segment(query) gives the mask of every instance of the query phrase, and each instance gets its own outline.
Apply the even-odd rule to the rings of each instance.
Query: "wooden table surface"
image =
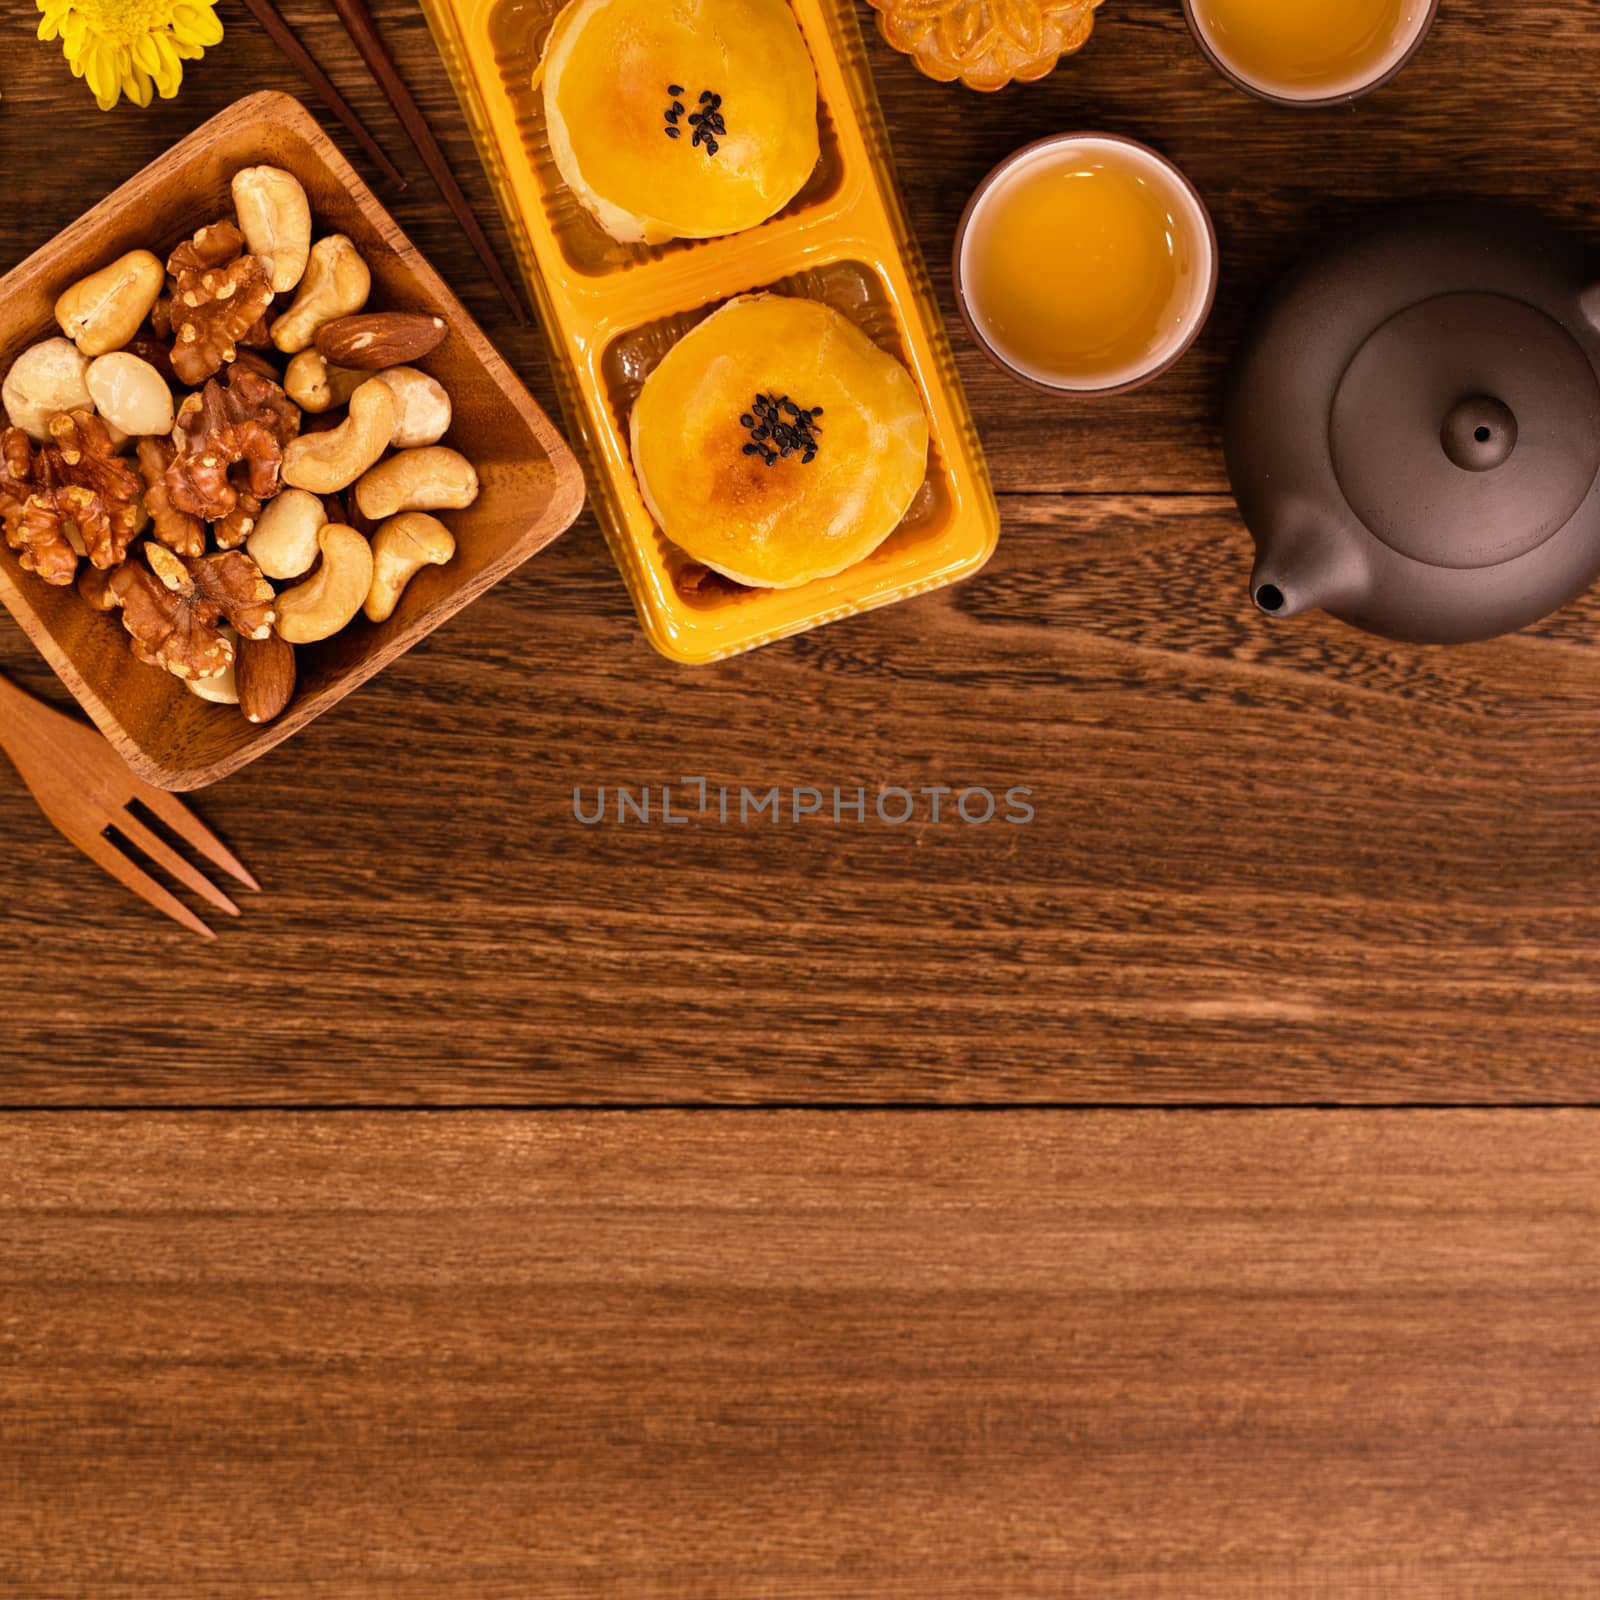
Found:
[[[1600,240],[1593,188],[1600,11],[1555,0],[1446,0],[1429,48],[1395,84],[1354,110],[1302,115],[1262,107],[1225,88],[1192,50],[1175,0],[1108,0],[1091,48],[1039,85],[987,97],[929,83],[873,37],[868,46],[901,176],[1001,497],[1004,537],[988,570],[965,585],[701,670],[670,665],[647,646],[591,517],[349,701],[196,804],[267,886],[204,951],[111,885],[55,835],[0,766],[0,1320],[0,1596],[929,1596],[1592,1595],[1600,1591],[1597,1114],[1600,1097],[1600,597],[1509,640],[1449,652],[1388,645],[1314,616],[1272,626],[1248,602],[1249,542],[1227,497],[1217,434],[1220,377],[1253,301],[1314,238],[1377,206],[1441,192],[1513,197]],[[1224,252],[1218,310],[1191,357],[1144,392],[1097,405],[1038,398],[994,373],[955,324],[944,263],[964,196],[994,161],[1030,137],[1081,125],[1140,135],[1184,164],[1212,206]],[[229,100],[260,87],[305,91],[240,5],[175,102],[103,116],[33,29],[29,0],[0,0],[0,271]],[[743,787],[1028,786],[1031,824],[583,826],[572,795],[694,778]],[[320,0],[280,7],[414,180],[391,208],[547,406],[556,402],[538,331],[511,322]],[[375,14],[506,261],[510,251],[450,89],[412,0],[380,0]],[[68,698],[4,618],[0,668],[57,705]]]

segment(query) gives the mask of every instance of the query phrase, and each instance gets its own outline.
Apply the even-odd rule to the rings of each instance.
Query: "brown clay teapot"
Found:
[[[1250,590],[1260,610],[1280,618],[1317,607],[1368,631],[1407,641],[1445,643],[1487,638],[1528,625],[1579,595],[1600,573],[1600,297],[1572,245],[1539,222],[1494,207],[1428,206],[1370,224],[1290,275],[1247,337],[1230,376],[1223,437],[1230,481],[1258,552]]]

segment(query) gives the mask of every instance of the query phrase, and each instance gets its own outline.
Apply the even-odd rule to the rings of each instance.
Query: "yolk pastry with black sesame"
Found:
[[[903,365],[842,314],[819,301],[763,293],[731,300],[680,339],[645,380],[630,416],[631,451],[643,499],[665,536],[695,560],[747,587],[790,588],[843,571],[869,556],[901,522],[926,478],[930,429],[917,387]]]
[[[816,74],[794,14],[785,0],[570,0],[551,30],[534,80],[542,91],[552,155],[564,181],[610,236],[631,243],[720,236],[752,228],[779,212],[804,186],[819,160]]]

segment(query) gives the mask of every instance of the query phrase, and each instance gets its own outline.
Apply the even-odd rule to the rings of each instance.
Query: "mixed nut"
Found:
[[[148,250],[133,250],[64,290],[54,308],[62,333],[22,352],[0,385],[8,425],[0,434],[0,523],[22,567],[53,586],[75,585],[92,608],[119,612],[136,660],[176,675],[204,700],[236,705],[252,723],[280,715],[295,690],[295,647],[329,638],[363,614],[372,624],[388,621],[415,573],[453,558],[455,539],[433,512],[471,506],[480,486],[471,462],[440,442],[452,424],[451,399],[441,383],[415,366],[449,336],[442,317],[405,311],[366,312],[372,275],[352,241],[340,233],[314,240],[311,207],[298,179],[277,167],[242,169],[231,181],[235,215],[204,226],[162,261]]]

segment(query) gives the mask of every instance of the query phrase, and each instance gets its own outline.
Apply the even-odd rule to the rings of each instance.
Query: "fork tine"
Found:
[[[229,916],[239,916],[239,909],[230,898],[151,830],[130,813],[125,811],[115,819],[114,826],[158,865],[187,888],[208,901]]]
[[[260,892],[260,884],[242,863],[209,829],[202,821],[171,793],[141,784],[133,796],[195,850],[251,890]]]
[[[208,940],[216,938],[211,929],[172,895],[125,856],[105,834],[94,834],[74,841],[86,856],[148,903],[191,931]]]

